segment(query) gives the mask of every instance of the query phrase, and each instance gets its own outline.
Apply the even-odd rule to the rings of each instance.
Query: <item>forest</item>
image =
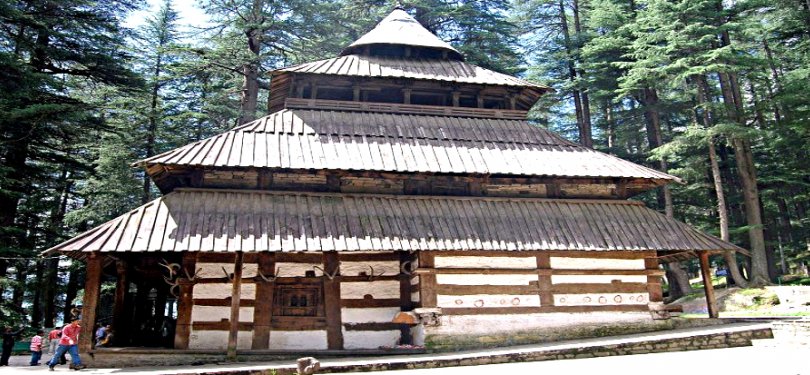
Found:
[[[71,304],[82,296],[83,264],[64,257],[40,256],[41,251],[154,199],[160,193],[132,162],[205,138],[265,115],[270,71],[288,65],[334,57],[398,5],[465,55],[468,62],[555,88],[530,113],[531,121],[584,145],[678,176],[684,181],[635,198],[660,212],[750,250],[752,257],[729,254],[712,259],[714,266],[727,267],[737,285],[759,286],[780,282],[789,275],[806,275],[810,246],[810,45],[810,0],[232,0],[200,0],[197,5],[210,18],[204,27],[185,28],[171,0],[152,10],[146,1],[88,0],[0,0],[0,324],[52,327],[70,314]],[[685,262],[665,264],[670,298],[691,293],[688,277],[698,266]],[[128,29],[125,22],[132,12],[150,10],[143,24]]]

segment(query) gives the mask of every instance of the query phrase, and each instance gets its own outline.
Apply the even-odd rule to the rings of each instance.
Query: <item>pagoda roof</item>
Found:
[[[401,8],[397,8],[376,25],[374,29],[365,34],[342,51],[341,55],[353,54],[367,46],[376,45],[396,45],[423,48],[428,48],[447,51],[449,57],[459,60],[463,59],[462,55],[453,47],[440,39],[434,34],[422,26],[420,23]]]
[[[396,57],[387,57],[356,55],[346,55],[338,57],[291,66],[277,70],[271,73],[275,76],[286,73],[298,73],[377,78],[400,78],[426,80],[470,84],[518,87],[535,89],[541,94],[552,90],[551,88],[460,61]]]
[[[732,244],[703,233],[646,207],[642,203],[622,200],[586,200],[467,197],[408,196],[188,189],[179,189],[45,251],[58,251],[81,260],[88,252],[173,252],[190,251],[213,252],[409,251],[418,250],[445,251],[519,251],[542,250],[616,251],[657,251],[664,256],[701,251],[746,251]]]
[[[465,174],[578,177],[637,178],[663,182],[678,181],[676,177],[570,142],[545,129],[530,125],[527,120],[366,112],[301,109],[285,109],[218,135],[140,161],[135,165],[167,165],[193,167],[280,168],[314,170],[344,170],[394,172],[417,172]]]

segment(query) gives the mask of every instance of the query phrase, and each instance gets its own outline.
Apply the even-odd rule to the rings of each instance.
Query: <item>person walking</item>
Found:
[[[36,333],[31,339],[29,348],[32,354],[31,360],[30,362],[30,366],[38,366],[42,355],[43,345],[43,336],[44,332],[40,328]]]
[[[48,349],[49,347],[48,353],[52,355],[56,352],[62,332],[62,327],[56,327],[48,333]],[[59,358],[59,364],[65,365],[67,361],[64,354]]]
[[[11,327],[4,327],[2,335],[2,353],[0,356],[0,366],[7,366],[10,364],[8,363],[14,344],[15,338],[22,332],[24,328],[20,327],[18,331],[13,331]]]
[[[71,357],[71,363],[70,368],[76,370],[80,370],[86,367],[82,364],[78,349],[79,337],[81,326],[79,325],[80,317],[77,316],[72,319],[71,323],[63,327],[61,337],[56,351],[51,359],[48,363],[49,370],[53,372],[55,367],[59,362],[59,358],[67,352]]]

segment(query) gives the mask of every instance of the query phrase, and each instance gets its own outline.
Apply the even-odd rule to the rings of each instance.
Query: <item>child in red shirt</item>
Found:
[[[41,335],[45,333],[41,330],[38,330],[35,336],[32,337],[29,348],[32,354],[31,360],[30,362],[30,366],[35,366],[39,365],[39,361],[42,355],[43,339]]]

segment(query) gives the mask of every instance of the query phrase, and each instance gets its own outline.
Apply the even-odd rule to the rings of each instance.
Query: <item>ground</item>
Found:
[[[790,304],[781,302],[772,288],[759,288],[743,289],[735,287],[715,289],[715,295],[720,313],[720,317],[747,317],[770,316],[810,316],[810,305],[798,303]],[[670,304],[680,304],[683,308],[683,313],[687,315],[693,314],[697,315],[706,314],[707,310],[705,298],[702,291],[682,298]]]

